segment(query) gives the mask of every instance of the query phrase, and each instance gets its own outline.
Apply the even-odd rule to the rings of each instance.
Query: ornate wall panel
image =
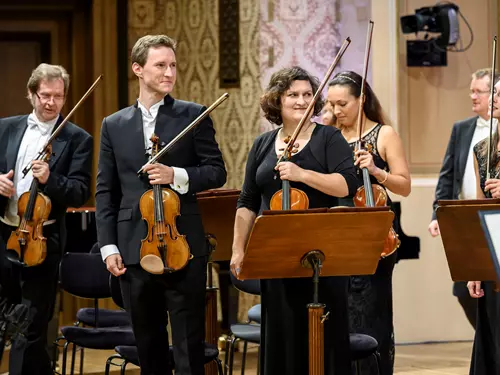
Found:
[[[178,77],[173,96],[180,99],[194,101],[207,106],[211,104],[226,91],[231,97],[211,114],[217,134],[217,138],[223,153],[228,173],[227,188],[241,188],[244,176],[244,167],[250,147],[259,130],[259,111],[258,100],[261,90],[258,78],[259,74],[258,45],[258,32],[259,10],[254,1],[246,0],[239,0],[240,36],[240,72],[241,88],[219,89],[219,12],[217,0],[129,0],[129,33],[128,38],[129,52],[138,38],[146,34],[161,33],[167,34],[178,41],[177,57],[178,65]],[[138,93],[138,82],[129,69],[129,102],[134,103]]]
[[[344,38],[340,35],[337,21],[337,8],[335,0],[260,0],[261,10],[260,18],[261,22],[260,29],[260,81],[262,88],[266,87],[272,74],[283,67],[298,65],[307,70],[321,80],[327,71],[337,52]],[[272,130],[272,125],[266,120],[262,118],[260,131]]]

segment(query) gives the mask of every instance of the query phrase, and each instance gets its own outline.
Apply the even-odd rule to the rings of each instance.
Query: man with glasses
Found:
[[[470,97],[472,101],[472,111],[477,115],[454,124],[439,176],[433,204],[432,220],[428,229],[433,238],[440,234],[439,227],[436,217],[437,201],[444,199],[476,199],[476,182],[473,161],[473,148],[476,143],[489,136],[489,119],[488,106],[491,77],[491,69],[481,69],[472,74],[470,88]],[[455,282],[453,286],[453,293],[457,298],[463,309],[471,325],[475,328],[476,322],[476,301],[471,298],[466,287],[466,282]],[[495,81],[500,77],[495,73]]]
[[[64,68],[56,65],[40,64],[33,72],[27,83],[27,97],[34,110],[30,114],[0,119],[0,294],[1,302],[7,301],[12,304],[25,304],[29,309],[31,319],[25,338],[19,337],[14,341],[10,351],[9,375],[31,374],[53,374],[49,356],[46,349],[47,337],[47,327],[54,310],[59,263],[65,246],[66,231],[65,224],[65,214],[68,207],[80,207],[89,199],[92,161],[93,140],[89,133],[68,121],[52,143],[52,154],[48,162],[40,160],[33,161],[62,120],[60,113],[64,105],[70,82],[70,77]],[[43,234],[47,239],[47,254],[45,260],[38,266],[24,267],[5,246],[12,232],[18,228],[21,219],[18,213],[18,200],[23,193],[30,192],[32,180],[37,178],[39,191],[47,196],[51,201],[51,210],[48,223],[52,223],[43,227]],[[31,164],[32,168],[26,176],[22,174],[23,169]]]

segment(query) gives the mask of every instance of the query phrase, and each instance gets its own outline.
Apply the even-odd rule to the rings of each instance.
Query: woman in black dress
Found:
[[[478,299],[477,320],[470,371],[470,375],[500,375],[500,298],[493,281],[482,282],[478,281],[470,281],[467,285],[471,296]],[[477,143],[473,148],[477,187],[476,192],[478,199],[493,198],[500,198],[500,150],[499,131],[498,126],[493,135],[490,162],[490,179],[487,180],[487,154],[489,137]],[[493,103],[493,117],[500,120],[500,81],[495,84],[495,91]]]
[[[366,150],[355,151],[354,147],[359,137],[357,126],[361,84],[361,76],[354,72],[348,71],[337,74],[329,84],[328,93],[328,100],[333,109],[334,123],[348,142],[356,159],[358,185],[364,184],[360,168],[367,168],[370,174],[372,184],[378,184],[398,195],[409,196],[411,189],[411,179],[401,139],[392,127],[385,124],[381,106],[370,85],[366,82],[365,101],[363,105],[364,121],[362,139],[365,143]],[[397,253],[390,256],[381,259],[374,275],[364,276],[354,276],[350,277],[349,300],[349,315],[351,332],[362,333],[373,336],[378,342],[381,359],[380,375],[392,375],[394,366],[394,342],[392,288],[392,275]],[[376,364],[369,361],[363,361],[359,367],[362,375],[377,374]],[[348,200],[341,202],[345,205],[353,205],[351,196]],[[398,223],[392,223],[396,231]]]
[[[291,187],[300,189],[308,195],[310,208],[338,206],[338,198],[353,194],[357,186],[357,180],[350,148],[340,132],[333,127],[316,124],[308,119],[297,138],[298,152],[293,154],[289,162],[282,162],[275,168],[280,150],[285,147],[284,139],[292,134],[303,116],[319,85],[319,81],[300,67],[284,68],[273,74],[261,101],[261,107],[267,119],[274,124],[283,126],[258,136],[249,152],[244,183],[238,202],[234,230],[233,253],[231,261],[231,270],[236,275],[239,271],[252,225],[261,208],[269,210],[271,197],[282,187],[281,180],[289,180]],[[262,323],[260,368],[263,375],[285,374],[290,375],[303,375],[308,373],[308,325],[307,304],[311,302],[313,288],[311,278],[261,280]],[[326,304],[325,312],[329,311],[330,315],[324,326],[325,350],[325,375],[342,375],[350,373],[350,368],[347,305],[347,277],[323,277],[319,284],[319,301]],[[323,100],[318,100],[313,111],[315,116],[319,114],[323,106]],[[277,233],[285,233],[287,228],[276,228]]]

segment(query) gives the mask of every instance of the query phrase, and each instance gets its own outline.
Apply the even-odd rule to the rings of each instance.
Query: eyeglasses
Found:
[[[64,100],[64,96],[62,95],[53,95],[43,94],[39,95],[39,94],[35,92],[35,94],[41,102],[45,103],[49,101],[52,98],[54,102],[61,102]]]
[[[469,92],[469,94],[470,96],[477,95],[477,96],[489,94],[490,92],[489,90],[487,91],[473,90]]]

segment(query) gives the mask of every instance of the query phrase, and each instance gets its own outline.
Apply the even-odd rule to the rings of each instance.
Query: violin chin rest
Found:
[[[149,255],[145,255],[140,261],[140,264],[143,269],[150,273],[155,274],[163,274],[164,272],[164,265],[162,260],[159,256],[151,254],[147,254]]]

